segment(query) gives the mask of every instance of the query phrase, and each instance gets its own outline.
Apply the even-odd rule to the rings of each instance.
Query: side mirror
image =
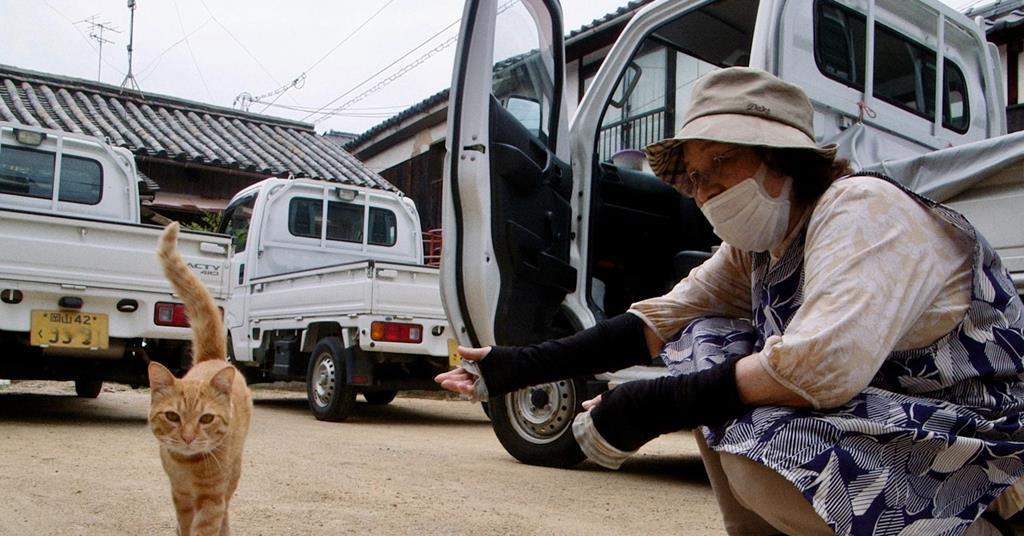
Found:
[[[630,96],[636,88],[643,73],[642,69],[636,62],[632,62],[628,65],[627,70],[620,83],[622,90],[621,96],[617,99],[611,99],[608,103],[615,108],[622,108],[628,100]]]

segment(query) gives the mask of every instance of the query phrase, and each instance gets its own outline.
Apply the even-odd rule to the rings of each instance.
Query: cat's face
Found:
[[[176,379],[165,367],[154,362],[150,367],[150,380],[152,395],[149,419],[150,427],[159,442],[171,451],[186,456],[208,453],[219,446],[230,430],[231,410],[230,388],[234,370],[228,366],[209,381],[183,380]]]

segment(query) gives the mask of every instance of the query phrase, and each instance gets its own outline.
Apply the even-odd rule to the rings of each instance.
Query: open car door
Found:
[[[444,174],[442,292],[443,302],[460,343],[474,346],[527,344],[574,332],[581,325],[562,303],[578,286],[572,208],[575,191],[568,159],[567,114],[563,97],[564,51],[560,5],[554,0],[467,0],[464,12],[449,104],[447,150]],[[490,399],[489,412],[495,430],[504,447],[516,458],[529,464],[563,466],[583,460],[569,426],[583,398],[580,380],[569,379]]]

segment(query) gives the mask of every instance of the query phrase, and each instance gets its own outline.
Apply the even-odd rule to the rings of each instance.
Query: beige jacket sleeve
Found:
[[[966,312],[970,297],[972,242],[898,188],[877,178],[855,177],[837,182],[823,195],[808,218],[805,248],[803,302],[781,336],[769,337],[758,357],[763,367],[774,379],[818,408],[836,407],[864,389],[892,351],[924,347],[953,329]],[[706,315],[751,319],[750,255],[724,244],[718,252],[665,295],[633,304],[629,311],[639,316],[666,342],[693,319]]]
[[[965,313],[969,302],[971,245],[962,234],[942,222],[937,216],[889,183],[870,177],[855,177],[833,184],[816,206],[808,222],[804,264],[804,301],[781,336],[769,337],[759,357],[767,372],[783,385],[806,399],[817,409],[841,405],[867,386],[887,356],[894,350],[924,347],[951,330]]]

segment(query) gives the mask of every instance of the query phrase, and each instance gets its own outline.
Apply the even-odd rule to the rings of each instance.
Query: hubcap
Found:
[[[571,380],[562,381],[530,387],[507,395],[506,400],[511,423],[521,437],[531,442],[539,444],[552,442],[563,434],[571,423],[576,405],[575,393]]]
[[[314,398],[318,406],[325,407],[329,405],[334,396],[336,383],[336,368],[330,354],[326,353],[320,356],[317,363],[314,374],[314,387],[313,391]]]

